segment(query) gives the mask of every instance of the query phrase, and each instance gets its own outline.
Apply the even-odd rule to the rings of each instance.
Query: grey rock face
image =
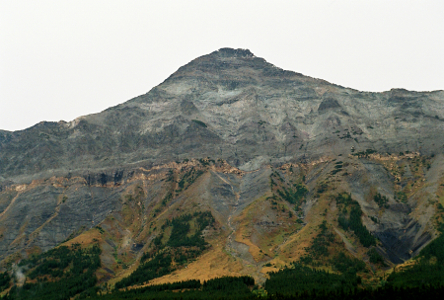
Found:
[[[0,131],[0,175],[3,181],[25,182],[39,178],[46,178],[56,174],[65,174],[71,170],[86,170],[118,166],[143,161],[157,164],[161,162],[190,157],[220,157],[237,166],[250,165],[261,156],[263,162],[272,163],[289,159],[298,160],[317,157],[331,153],[342,153],[354,146],[358,151],[373,148],[383,151],[394,152],[412,150],[430,153],[441,151],[444,139],[444,91],[418,93],[401,90],[393,90],[382,93],[367,93],[345,88],[278,68],[246,50],[234,49],[222,49],[198,58],[181,68],[161,84],[146,94],[98,114],[81,117],[70,122],[43,122],[23,131],[14,132]]]
[[[15,197],[8,207],[2,211],[0,218],[3,235],[0,241],[0,257],[4,258],[8,254],[28,248],[33,245],[37,245],[43,250],[49,250],[66,239],[70,235],[80,230],[86,230],[101,222],[111,212],[120,208],[120,192],[118,188],[114,189],[94,187],[79,183],[65,187],[58,187],[48,184],[39,185],[34,188],[29,188]]]

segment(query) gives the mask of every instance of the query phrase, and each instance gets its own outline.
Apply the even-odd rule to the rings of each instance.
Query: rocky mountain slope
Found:
[[[364,261],[373,273],[409,260],[437,235],[436,228],[444,213],[444,168],[442,149],[444,142],[444,91],[414,92],[398,89],[380,93],[361,92],[281,69],[255,56],[248,50],[224,48],[193,60],[148,93],[97,114],[80,117],[70,122],[43,122],[23,131],[0,131],[0,258],[3,268],[9,268],[19,260],[64,244],[99,245],[101,249],[101,266],[96,273],[99,283],[117,283],[139,270],[160,253],[168,253],[173,259],[167,270],[140,282],[164,282],[194,278],[206,279],[224,275],[252,275],[259,282],[264,282],[267,273],[298,259],[310,257],[312,264],[328,266],[330,258],[341,252]],[[175,224],[181,224],[190,240],[180,245],[173,241]],[[205,247],[199,240],[198,235],[205,239]]]

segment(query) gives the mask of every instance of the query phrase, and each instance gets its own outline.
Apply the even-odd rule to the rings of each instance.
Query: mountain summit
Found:
[[[444,181],[443,147],[444,141],[444,91],[418,92],[396,89],[381,93],[360,92],[279,68],[243,49],[223,48],[191,61],[149,92],[97,114],[80,117],[70,122],[43,122],[25,130],[16,132],[0,131],[0,259],[4,267],[59,246],[83,245],[100,248],[100,263],[96,275],[100,284],[111,281],[121,287],[148,282],[168,282],[193,278],[204,280],[224,275],[251,275],[259,282],[265,282],[268,273],[300,259],[308,264],[329,267],[336,254],[361,260],[369,281],[368,270],[382,271],[413,258],[440,234],[437,230],[443,217]],[[163,271],[147,269],[161,255],[169,255],[170,263]]]
[[[197,58],[181,68],[161,84],[146,94],[100,113],[79,118],[68,123],[42,123],[20,132],[0,132],[0,175],[18,182],[48,176],[53,173],[62,174],[70,170],[87,170],[143,161],[155,164],[185,157],[219,157],[244,170],[251,170],[265,163],[275,163],[313,159],[330,154],[338,154],[353,147],[358,151],[373,147],[385,152],[418,151],[430,153],[438,151],[442,145],[438,141],[443,139],[441,127],[444,116],[442,101],[444,95],[442,91],[422,93],[397,90],[381,93],[365,93],[345,88],[278,68],[261,58],[256,57],[248,50],[224,48],[210,54]],[[349,133],[345,139],[340,137]]]

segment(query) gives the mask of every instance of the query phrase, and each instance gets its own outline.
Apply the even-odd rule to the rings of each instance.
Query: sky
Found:
[[[348,1],[332,0],[283,1],[241,0],[134,1],[94,0],[38,1],[0,0],[0,130],[22,130],[41,121],[70,121],[82,115],[96,113],[147,92],[189,61],[223,47],[245,48],[276,66],[358,90],[379,92],[397,88],[419,91],[444,90],[444,1],[440,0],[352,0]]]

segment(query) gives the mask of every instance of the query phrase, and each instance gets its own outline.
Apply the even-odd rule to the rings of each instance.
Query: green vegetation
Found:
[[[334,269],[344,274],[348,274],[353,275],[366,269],[366,264],[361,260],[354,258],[349,257],[347,256],[342,252],[339,253],[339,254],[334,257],[331,261],[332,264]]]
[[[376,240],[362,223],[361,217],[362,215],[362,211],[358,202],[352,200],[351,195],[345,193],[337,195],[335,199],[339,208],[340,208],[341,214],[338,218],[338,222],[341,227],[345,230],[352,230],[358,238],[360,242],[364,247],[368,247],[376,245]],[[350,213],[348,215],[348,209],[350,209]]]
[[[9,287],[11,279],[11,276],[6,272],[2,272],[4,273],[0,273],[0,292],[1,292]]]
[[[161,205],[164,206],[166,206],[169,201],[173,199],[173,195],[172,192],[168,192],[166,196],[162,199]]]
[[[387,279],[387,284],[398,288],[407,286],[416,288],[425,286],[432,287],[442,287],[444,282],[444,266],[440,263],[435,263],[429,262],[424,260],[410,267],[406,268],[400,272],[393,272]]]
[[[356,152],[351,155],[353,155],[358,157],[359,158],[368,158],[370,154],[376,153],[378,151],[371,149],[367,149],[364,151]]]
[[[416,259],[418,263],[406,268],[400,272],[393,272],[387,279],[388,284],[394,287],[403,287],[407,286],[413,288],[419,288],[425,286],[437,288],[439,287],[443,287],[444,281],[444,224],[440,222],[439,226],[440,236],[427,245],[424,249],[422,249],[419,255]]]
[[[181,192],[184,188],[185,190],[194,183],[197,178],[201,176],[204,172],[203,170],[198,170],[192,169],[185,173],[184,175],[180,181],[178,182],[179,190],[176,192]],[[208,164],[206,161],[202,160],[204,162]]]
[[[213,224],[214,220],[210,212],[204,212],[202,213],[194,213],[194,215],[185,215],[175,218],[171,222],[172,227],[172,232],[167,245],[171,247],[198,247],[204,249],[207,244],[201,235],[203,229],[212,224]],[[195,233],[190,237],[187,236],[190,230],[190,223],[188,223],[194,219],[195,219],[198,227]]]
[[[381,193],[376,193],[375,197],[374,195],[374,200],[378,205],[380,208],[383,207],[387,208],[390,206],[386,203],[388,203],[388,199],[387,197],[380,194]]]
[[[192,122],[193,122],[198,125],[203,127],[207,127],[207,125],[203,122],[202,121],[193,119]]]
[[[361,278],[351,273],[335,274],[329,273],[323,270],[317,270],[298,264],[293,264],[293,266],[277,272],[269,273],[270,277],[265,283],[265,287],[268,293],[268,299],[287,299],[346,300],[350,299],[375,300],[381,300],[385,299],[396,300],[425,298],[426,299],[441,299],[444,292],[444,286],[442,282],[436,285],[427,285],[427,278],[423,279],[424,284],[420,286],[413,286],[405,281],[399,286],[395,286],[391,284],[390,277],[385,285],[376,289],[368,288],[364,288],[361,283]],[[418,277],[414,273],[408,272],[413,277]]]
[[[336,271],[342,274],[332,274],[322,270],[316,270],[297,262],[290,267],[277,272],[270,273],[270,278],[266,282],[265,287],[271,299],[379,299],[415,299],[419,297],[426,297],[432,299],[440,299],[444,290],[444,235],[441,235],[422,250],[417,263],[400,271],[395,271],[385,280],[381,279],[380,286],[376,289],[363,286],[357,272],[365,271],[366,267],[365,263],[357,259],[348,257],[344,253],[340,253],[330,261]],[[373,247],[368,252],[370,259],[373,263],[384,263],[382,258]],[[444,225],[440,224],[440,230],[444,232]]]
[[[145,292],[154,292],[169,291],[185,289],[196,289],[201,288],[201,284],[199,280],[193,280],[195,279],[191,280],[176,282],[149,286],[136,290],[140,295],[140,291],[141,292],[147,293]]]
[[[270,176],[270,187],[273,191],[273,187],[276,186],[277,188],[276,190],[278,195],[284,200],[295,206],[295,210],[298,211],[305,200],[305,197],[308,192],[308,190],[304,184],[300,182],[296,183],[289,187],[285,187],[288,186],[285,182],[281,175],[278,171],[274,171]],[[272,199],[277,200],[275,195],[273,195]],[[290,172],[292,172],[292,168],[290,165]],[[273,205],[277,205],[276,204],[275,200]],[[302,181],[305,180],[303,176]]]
[[[150,299],[287,299],[332,299],[336,300],[359,299],[409,299],[423,297],[430,299],[440,299],[444,291],[444,235],[442,234],[423,249],[414,265],[391,273],[386,279],[380,278],[379,288],[373,289],[365,285],[358,273],[367,271],[365,263],[342,252],[329,259],[335,273],[322,270],[318,270],[304,264],[302,260],[294,263],[277,272],[270,272],[263,289],[258,289],[253,278],[248,276],[238,277],[223,277],[201,282],[197,280],[191,280],[124,290],[115,289],[111,291],[104,287],[95,286],[96,280],[94,273],[100,265],[100,249],[96,245],[82,250],[78,244],[71,247],[60,247],[22,261],[20,265],[28,277],[38,282],[27,282],[21,287],[13,286],[7,295],[1,299],[7,300],[20,299],[100,299],[104,300],[127,299],[137,300]],[[199,247],[199,239],[193,237],[212,222],[212,215],[207,212],[178,217],[164,224],[163,228],[171,227],[171,235],[178,239],[177,244],[169,239],[159,246],[158,252],[153,258],[146,257],[142,264],[152,264],[152,270],[159,272],[166,267],[170,272],[171,263],[170,259],[177,263],[177,251],[191,248],[183,246],[191,243],[195,249]],[[328,247],[334,238],[325,221],[318,228],[319,232],[312,245],[308,250],[317,257],[328,256]],[[11,279],[7,273],[0,273],[0,283],[3,288],[10,286]],[[376,249],[372,248],[367,253],[372,261],[372,255],[380,263]],[[350,196],[342,193],[340,202],[353,203]],[[191,221],[197,229],[190,233]],[[444,226],[441,222],[439,232],[444,232]],[[168,259],[167,251],[171,254]]]
[[[152,251],[146,253],[142,256],[140,265],[131,275],[123,279],[115,285],[117,289],[146,282],[152,279],[160,277],[170,273],[190,260],[196,258],[206,249],[208,245],[202,236],[202,231],[208,226],[214,224],[214,219],[210,212],[196,212],[192,215],[188,214],[167,221],[161,228],[165,231],[167,227],[171,227],[171,235],[166,243],[162,245],[163,234],[158,235],[152,242]],[[196,228],[191,233],[191,222],[194,222]]]
[[[205,167],[206,166],[210,165],[210,161],[211,162],[215,163],[214,162],[213,160],[206,160],[201,158],[201,159],[198,160],[201,165]]]
[[[384,266],[386,266],[385,262],[382,256],[377,252],[375,248],[371,248],[367,253],[367,254],[369,257],[369,261],[374,264],[378,264],[379,263],[383,265]]]
[[[100,296],[96,294],[89,297],[79,299],[99,299],[103,300],[132,299],[137,299],[141,300],[146,299],[234,299],[257,299],[251,291],[249,287],[253,287],[255,283],[253,278],[248,276],[240,277],[223,277],[204,281],[202,285],[198,280],[191,280],[166,284],[149,286],[142,288],[133,289],[126,291],[120,291],[116,290],[111,293]]]
[[[10,272],[0,273],[0,292],[12,286],[2,300],[25,299],[101,299],[105,300],[124,299],[293,299],[401,299],[423,297],[435,299],[444,292],[444,224],[437,221],[438,230],[441,234],[421,251],[414,264],[393,272],[387,277],[381,277],[377,288],[373,289],[363,283],[360,275],[368,272],[368,268],[364,262],[344,252],[333,252],[335,236],[327,222],[323,221],[317,228],[317,233],[310,246],[306,248],[307,254],[298,261],[283,269],[269,274],[269,278],[262,287],[255,286],[254,279],[248,276],[238,277],[223,277],[201,282],[193,279],[179,282],[136,288],[128,290],[126,287],[143,283],[181,268],[208,248],[208,244],[202,236],[203,230],[214,223],[214,219],[210,212],[195,212],[164,221],[158,234],[152,241],[150,250],[143,255],[140,265],[130,276],[117,283],[113,291],[106,286],[97,286],[96,272],[100,266],[100,249],[98,244],[82,249],[78,243],[70,247],[63,246],[21,261],[19,267],[27,278],[22,288],[15,284]],[[347,230],[353,230],[363,245],[370,248],[367,253],[370,263],[385,266],[384,260],[374,246],[376,241],[365,228],[361,221],[362,212],[358,203],[352,199],[350,194],[343,193],[335,196],[340,214],[338,221],[341,227]],[[333,266],[331,272],[314,268],[323,265]],[[300,187],[296,186],[296,192],[287,191],[289,197],[294,197]],[[103,232],[102,228],[97,225],[96,230]],[[383,196],[378,196],[384,204]],[[264,266],[273,266],[269,262]],[[284,189],[283,195],[287,196]]]
[[[170,252],[165,253],[161,253],[156,255],[149,261],[140,265],[131,275],[125,278],[118,282],[115,286],[117,289],[136,284],[140,284],[155,278],[163,276],[172,272],[173,268],[171,266],[172,258]]]
[[[334,175],[339,172],[343,170],[342,167],[343,169],[343,162],[341,161],[339,161],[335,163],[334,170],[329,174]]]
[[[335,236],[328,228],[326,221],[324,221],[318,228],[319,232],[312,242],[312,245],[306,248],[307,254],[301,257],[297,263],[301,265],[318,267],[325,264],[326,260],[321,259],[329,256],[329,251],[328,247],[334,242]],[[329,259],[329,263],[333,266],[334,270],[351,276],[355,276],[357,272],[365,270],[366,266],[364,262],[358,259],[347,256],[342,252]]]
[[[425,248],[421,250],[420,255],[421,258],[422,256],[425,260],[429,260],[433,258],[436,258],[437,262],[444,264],[444,223],[439,223],[438,226],[438,231],[440,232],[440,236],[428,244]]]
[[[97,280],[94,273],[101,265],[99,256],[101,252],[99,246],[95,245],[89,248],[82,249],[79,244],[74,244],[71,248],[64,246],[59,247],[42,254],[20,262],[19,266],[27,271],[26,274],[27,278],[37,280],[37,283],[31,283],[25,282],[22,287],[13,286],[9,292],[7,299],[43,299],[47,300],[56,299],[68,299],[79,293],[85,292],[90,289],[94,289]]]
[[[399,200],[404,203],[408,202],[407,201],[407,197],[406,193],[402,191],[397,191],[399,192],[395,192],[395,198]]]
[[[116,291],[101,295],[96,294],[82,295],[77,299],[96,299],[105,300],[130,299],[134,300],[157,299],[193,299],[197,300],[204,299],[234,299],[270,299],[339,300],[357,299],[368,300],[398,300],[423,298],[430,299],[441,299],[444,290],[443,286],[432,286],[424,285],[420,287],[394,287],[389,284],[377,289],[363,288],[361,284],[361,277],[350,274],[333,274],[321,270],[317,270],[294,263],[290,268],[286,268],[277,272],[269,273],[270,277],[265,284],[266,292],[254,285],[254,280],[250,277],[226,277],[209,280],[202,284],[196,280],[192,280],[151,286],[123,291]]]
[[[377,217],[374,216],[370,216],[370,219],[375,223],[379,223],[379,219],[378,221]]]
[[[328,183],[329,182],[320,182],[317,186],[317,190],[316,192],[318,197],[323,193],[327,191],[328,191],[329,188]]]
[[[276,186],[276,184],[273,179],[274,178],[270,178],[270,189],[273,189],[273,186]]]
[[[170,182],[174,181],[174,174],[173,170],[170,169],[167,174],[167,178],[165,180],[166,182]]]
[[[324,222],[317,228],[321,231],[317,235],[313,240],[311,246],[305,248],[307,254],[300,258],[300,263],[303,264],[316,266],[320,265],[319,259],[323,257],[328,256],[328,247],[334,240],[334,234],[328,230],[326,221],[322,221]]]
[[[295,205],[297,211],[303,202],[306,194],[307,194],[308,190],[307,189],[304,185],[300,184],[294,184],[294,189],[288,188],[290,189],[288,189],[284,187],[283,190],[277,190],[277,192],[281,198],[294,205]]]
[[[341,135],[340,139],[351,138],[352,138],[352,137],[349,132],[347,132],[342,136]]]
[[[265,288],[269,295],[277,297],[282,296],[305,299],[321,295],[326,297],[333,294],[333,293],[342,292],[348,293],[355,290],[361,281],[359,276],[347,274],[334,274],[321,270],[316,270],[298,263],[294,263],[291,268],[286,268],[280,271],[268,273],[270,277],[265,284]]]

